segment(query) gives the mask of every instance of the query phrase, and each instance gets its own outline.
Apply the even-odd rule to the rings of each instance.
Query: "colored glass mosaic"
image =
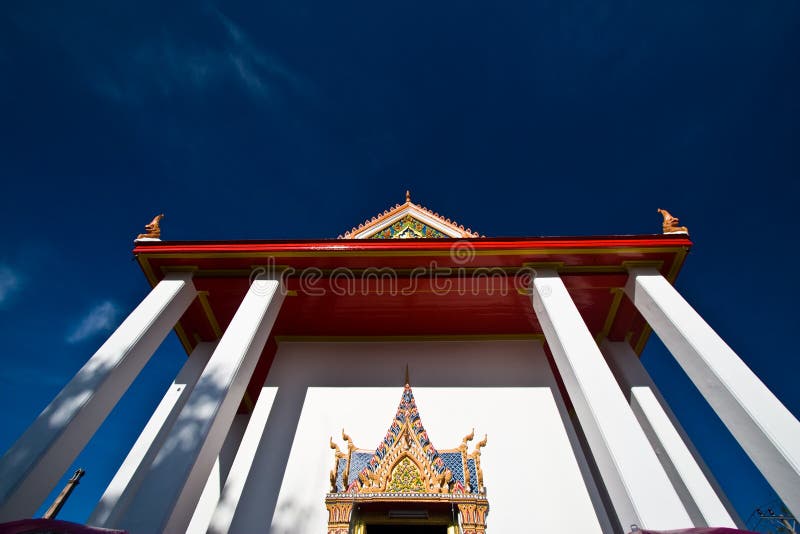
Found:
[[[424,492],[425,488],[418,468],[410,459],[406,457],[396,466],[392,473],[392,478],[387,491],[392,492]]]
[[[389,226],[370,236],[371,239],[398,239],[421,238],[448,238],[449,236],[435,229],[416,219],[410,215],[407,215]]]

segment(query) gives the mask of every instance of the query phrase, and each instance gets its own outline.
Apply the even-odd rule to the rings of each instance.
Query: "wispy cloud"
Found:
[[[20,278],[11,268],[0,265],[0,304],[6,301],[12,293],[19,289],[21,282]]]
[[[114,327],[119,313],[117,306],[110,301],[105,301],[93,308],[82,320],[67,337],[66,341],[69,343],[77,343],[87,339],[99,333],[109,331]]]
[[[306,91],[309,85],[291,71],[274,55],[255,45],[245,32],[230,19],[220,12],[215,10],[216,17],[224,26],[232,43],[228,50],[228,55],[239,75],[242,82],[248,86],[251,91],[265,95],[265,89],[269,88],[270,82],[280,81],[301,92]]]
[[[102,70],[93,74],[95,90],[109,99],[123,103],[138,103],[152,92],[168,95],[190,91],[200,92],[224,83],[235,82],[250,95],[261,100],[269,101],[283,90],[306,94],[310,93],[310,84],[291,70],[276,55],[257,45],[243,29],[218,10],[214,10],[209,13],[224,31],[224,38],[218,41],[208,40],[198,40],[165,31],[157,38],[133,47],[126,65]]]

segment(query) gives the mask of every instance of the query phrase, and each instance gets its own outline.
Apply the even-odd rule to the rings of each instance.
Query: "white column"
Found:
[[[103,495],[86,524],[102,527],[115,524],[130,502],[161,446],[209,360],[216,343],[200,343],[192,352],[167,391]]]
[[[635,305],[718,415],[794,515],[800,515],[800,423],[734,352],[655,268],[632,268],[625,290]]]
[[[152,290],[44,410],[29,428],[0,460],[0,522],[27,517],[31,517],[107,416],[195,297],[196,291],[191,280],[191,273],[169,273]]]
[[[671,529],[691,527],[692,523],[675,490],[671,484],[587,327],[558,274],[552,269],[537,269],[533,282],[533,306],[559,371],[571,400],[623,529],[627,529],[633,524],[649,529]]]
[[[284,295],[278,279],[258,279],[253,282],[171,430],[164,444],[152,464],[131,504],[116,526],[135,532],[155,532],[178,533],[185,532],[201,493],[220,450],[279,311]]]
[[[711,482],[706,474],[707,468],[700,467],[701,460],[690,448],[690,442],[631,346],[626,342],[611,342],[605,339],[600,347],[615,371],[624,391],[630,391],[630,402],[634,412],[658,456],[666,472],[678,493],[695,526],[702,527],[708,526],[737,528],[736,524],[720,498],[720,488]]]
[[[235,417],[205,485],[187,529],[187,534],[206,534],[212,517],[218,504],[223,487],[226,482],[250,418],[247,414],[238,413]]]
[[[245,485],[251,473],[254,464],[258,457],[269,454],[266,447],[262,445],[264,432],[274,403],[277,388],[264,386],[262,389],[253,411],[219,499],[218,504],[208,527],[208,534],[226,534],[232,531],[232,524],[240,503],[244,505],[249,504],[253,499],[246,499],[243,494]],[[260,492],[255,492],[254,498],[259,499]],[[266,524],[265,529],[270,527]]]

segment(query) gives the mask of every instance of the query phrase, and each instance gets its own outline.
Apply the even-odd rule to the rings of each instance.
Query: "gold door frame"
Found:
[[[365,499],[349,494],[328,494],[326,500],[326,507],[329,513],[328,527],[327,534],[369,534],[366,528],[367,522],[372,523],[378,522],[384,524],[400,525],[404,524],[440,524],[448,527],[448,534],[486,534],[486,517],[490,508],[485,498],[432,499],[426,498],[404,498],[392,499],[387,495],[382,498],[373,498]],[[448,517],[442,522],[444,516],[435,516],[432,523],[428,520],[417,520],[409,519],[401,520],[379,519],[373,514],[361,516],[357,513],[357,506],[362,503],[379,502],[385,504],[414,504],[423,507],[444,502],[450,502],[457,511],[455,518],[455,525]]]

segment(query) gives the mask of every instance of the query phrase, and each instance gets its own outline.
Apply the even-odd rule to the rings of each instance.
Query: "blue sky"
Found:
[[[402,199],[409,188],[414,200],[490,236],[658,233],[658,206],[668,209],[690,228],[695,245],[676,286],[796,415],[800,414],[796,329],[799,292],[796,201],[800,188],[800,6],[796,1],[643,2],[595,0],[480,3],[225,2],[3,3],[0,7],[0,198],[5,240],[0,252],[0,328],[2,368],[0,450],[6,450],[149,288],[131,255],[132,239],[156,212],[166,211],[165,239],[216,239],[333,237]],[[742,516],[774,499],[774,494],[654,336],[642,358]],[[84,521],[185,356],[173,333],[76,463],[88,472],[60,517]]]

